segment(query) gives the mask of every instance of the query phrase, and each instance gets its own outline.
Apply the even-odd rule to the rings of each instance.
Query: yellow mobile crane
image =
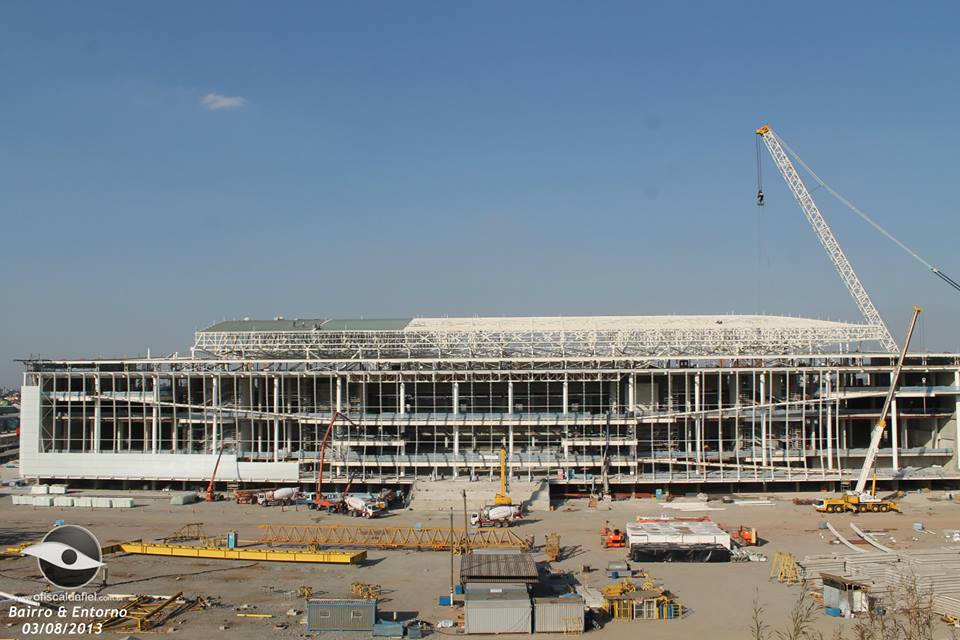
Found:
[[[496,494],[494,502],[496,506],[508,506],[513,504],[511,497],[507,493],[506,457],[506,450],[502,446],[499,453],[500,471],[500,488],[499,493]]]
[[[839,497],[819,500],[813,505],[818,512],[874,512],[901,511],[895,501],[876,498],[876,477],[874,473],[872,487],[869,493],[865,491],[867,479],[873,468],[883,432],[886,427],[886,416],[892,402],[908,348],[919,316],[923,309],[915,305],[914,311],[900,355],[892,373],[890,385],[878,420],[873,431],[869,448],[855,488]]]

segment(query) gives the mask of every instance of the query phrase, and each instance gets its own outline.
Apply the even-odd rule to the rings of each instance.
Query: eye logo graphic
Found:
[[[28,546],[21,551],[22,554],[37,557],[40,570],[49,583],[57,587],[65,589],[76,589],[89,583],[97,574],[103,565],[99,541],[86,529],[73,525],[62,525],[51,530],[40,543]]]

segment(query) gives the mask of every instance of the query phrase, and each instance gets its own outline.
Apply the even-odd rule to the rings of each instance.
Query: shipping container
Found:
[[[376,601],[351,597],[324,597],[322,598],[311,598],[307,603],[307,631],[313,632],[322,631],[368,631],[372,632],[376,621]]]
[[[373,637],[402,638],[404,635],[404,627],[401,622],[391,621],[383,621],[375,623],[373,630]]]
[[[464,609],[464,633],[471,634],[532,633],[532,609],[530,599],[526,592],[508,591],[497,593],[466,593]]]
[[[548,598],[534,598],[534,633],[581,633],[584,629],[585,613],[584,600],[579,596],[574,597]]]

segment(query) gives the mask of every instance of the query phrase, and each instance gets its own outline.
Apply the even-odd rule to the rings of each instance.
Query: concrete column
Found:
[[[98,374],[94,380],[96,398],[94,404],[94,440],[92,450],[96,453],[100,453],[101,419],[101,379]]]
[[[834,469],[833,452],[833,402],[830,398],[831,392],[831,385],[829,375],[825,380],[825,396],[827,400],[826,438],[827,444],[827,467],[830,471]]]
[[[335,410],[338,412],[342,411],[342,379],[338,376],[336,379],[335,402]]]
[[[293,424],[285,419],[284,424],[284,449],[289,452],[293,450],[292,441]]]
[[[760,385],[760,394],[761,406],[760,414],[761,424],[761,464],[766,467],[768,463],[767,422],[767,408],[768,400],[766,392],[766,372],[761,370],[759,383]]]
[[[212,380],[212,394],[213,416],[212,421],[213,425],[212,434],[212,440],[211,444],[213,453],[217,453],[219,448],[219,376],[214,376]]]
[[[717,373],[717,391],[718,429],[718,439],[717,446],[719,467],[721,480],[723,479],[724,468],[722,460],[723,456],[723,398],[722,373]],[[788,446],[789,448],[789,439]]]
[[[562,413],[566,415],[569,411],[569,387],[568,383],[565,379],[562,384]]]
[[[511,423],[508,427],[508,452],[511,457],[514,452],[514,428]]]
[[[279,423],[280,401],[280,379],[277,375],[273,380],[273,410],[274,414],[273,427],[273,458],[274,462],[279,462],[279,450],[280,446],[279,435]]]
[[[899,471],[899,433],[897,400],[893,398],[891,405],[891,420],[890,424],[891,436],[892,458],[892,464],[894,472]]]
[[[452,384],[452,414],[455,415],[459,414],[459,383],[455,380]],[[460,452],[460,437],[459,426],[455,424],[452,426],[453,432],[453,455],[458,456]],[[456,478],[458,474],[458,468],[454,465],[453,473]]]
[[[685,417],[684,419],[684,442],[687,464],[689,464],[690,443],[689,432],[689,427]],[[690,391],[689,384],[686,383],[688,378],[685,374],[684,395],[684,403],[683,412],[690,412]]]
[[[702,416],[700,415],[701,407],[701,377],[698,372],[694,377],[694,390],[695,434],[695,454],[697,465],[702,462],[702,456],[701,452],[702,444],[701,438],[702,422]]]
[[[152,444],[152,450],[155,454],[159,452],[159,417],[158,413],[160,396],[159,391],[159,378],[155,375],[153,378],[154,389],[153,396],[151,436]]]
[[[636,375],[631,373],[628,378],[628,384],[627,405],[626,411],[631,412],[635,411],[636,405],[636,395],[635,391]]]
[[[956,396],[955,409],[955,427],[954,450],[954,458],[957,462],[958,468],[960,468],[960,396]],[[954,386],[960,387],[960,369],[954,375]],[[904,439],[906,440],[906,434]]]
[[[405,414],[405,383],[401,381],[398,386],[399,387],[398,396],[398,414]]]
[[[507,413],[512,415],[514,406],[514,385],[513,381],[508,381],[508,396]]]

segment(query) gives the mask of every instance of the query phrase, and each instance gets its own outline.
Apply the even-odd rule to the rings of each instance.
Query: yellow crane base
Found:
[[[231,549],[224,547],[204,547],[185,545],[154,543],[129,542],[119,545],[123,551],[131,554],[199,558],[259,561],[347,564],[358,564],[366,560],[366,551],[340,551],[336,550],[314,551],[261,549]]]

